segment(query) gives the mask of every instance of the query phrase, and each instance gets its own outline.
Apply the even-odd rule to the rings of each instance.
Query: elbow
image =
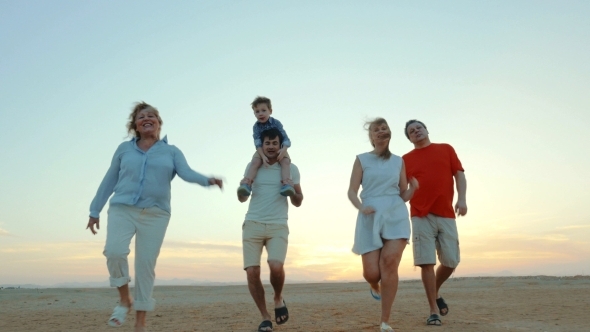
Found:
[[[357,193],[355,191],[351,190],[349,190],[347,194],[348,198],[351,202],[355,199],[353,198],[357,198]]]

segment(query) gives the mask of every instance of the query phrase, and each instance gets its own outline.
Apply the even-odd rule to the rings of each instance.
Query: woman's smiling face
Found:
[[[136,131],[140,134],[140,137],[150,136],[152,135],[159,136],[160,128],[160,123],[157,116],[154,111],[154,110],[149,107],[137,113],[135,120]]]

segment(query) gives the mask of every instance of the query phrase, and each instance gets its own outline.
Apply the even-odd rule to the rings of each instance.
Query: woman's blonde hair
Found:
[[[371,121],[366,121],[364,127],[368,132],[370,142],[373,147],[375,147],[375,145],[373,141],[372,140],[371,133],[371,129],[375,126],[376,126],[384,124],[388,126],[388,129],[389,127],[387,121],[383,118],[378,117]],[[389,149],[389,143],[387,147],[379,156],[378,154],[378,156],[383,159],[388,159],[391,157],[391,153]],[[391,135],[391,130],[389,129],[390,133]]]
[[[163,125],[163,121],[160,116],[158,110],[154,107],[148,104],[143,101],[135,103],[135,104],[129,117],[129,121],[127,124],[128,134],[137,138],[141,138],[139,132],[137,132],[135,122],[137,114],[142,111],[149,108],[152,113],[156,116],[161,127]],[[159,138],[159,131],[158,133],[158,140]]]

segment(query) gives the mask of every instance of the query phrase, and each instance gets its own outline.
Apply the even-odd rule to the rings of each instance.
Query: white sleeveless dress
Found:
[[[399,183],[399,177],[402,166],[402,158],[392,154],[390,158],[385,160],[372,153],[368,152],[357,156],[362,166],[363,174],[361,185],[362,189],[360,196],[363,206],[372,206],[376,212],[367,216],[359,210],[357,218],[354,243],[352,252],[361,255],[384,247],[382,239],[409,239],[411,234],[409,216],[406,205],[400,196]]]

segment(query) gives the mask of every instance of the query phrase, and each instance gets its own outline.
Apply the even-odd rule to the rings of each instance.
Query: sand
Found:
[[[395,331],[590,331],[590,276],[561,277],[532,277],[452,278],[444,285],[442,293],[450,308],[449,314],[443,318],[443,327],[425,326],[428,309],[420,280],[401,281],[390,322]],[[115,289],[105,288],[82,289],[8,289],[0,290],[0,331],[133,331],[134,315],[129,315],[126,324],[117,330],[107,326],[106,321],[117,301]],[[188,286],[160,286],[155,288],[154,297],[158,303],[155,311],[148,314],[149,331],[255,331],[261,319],[245,285],[208,287]],[[371,299],[367,283],[347,283],[286,284],[284,294],[291,316],[285,325],[275,327],[275,331],[379,331],[380,302]],[[270,308],[272,289],[267,285],[267,302]]]

